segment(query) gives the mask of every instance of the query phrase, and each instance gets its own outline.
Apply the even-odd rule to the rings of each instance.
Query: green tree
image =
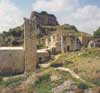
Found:
[[[100,26],[94,33],[94,37],[99,38],[100,38]]]

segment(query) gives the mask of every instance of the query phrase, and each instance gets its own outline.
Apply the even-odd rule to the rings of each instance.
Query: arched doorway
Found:
[[[69,53],[70,49],[70,46],[67,46],[67,50]]]

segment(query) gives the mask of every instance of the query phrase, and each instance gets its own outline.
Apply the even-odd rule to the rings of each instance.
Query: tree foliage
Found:
[[[94,37],[99,38],[100,38],[100,26],[94,33]]]

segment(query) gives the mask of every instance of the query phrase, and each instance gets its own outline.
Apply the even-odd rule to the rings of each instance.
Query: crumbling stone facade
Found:
[[[45,47],[49,49],[47,50],[52,49],[56,51],[54,52],[61,52],[64,53],[62,52],[73,51],[80,50],[82,46],[81,43],[81,42],[78,37],[78,36],[72,33],[69,33],[65,31],[62,30],[58,31],[59,30],[56,31],[50,35],[46,37],[42,38],[40,42],[44,43]]]

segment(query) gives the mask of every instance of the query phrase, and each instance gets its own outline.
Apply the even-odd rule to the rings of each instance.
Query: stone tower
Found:
[[[25,20],[24,25],[24,40],[25,54],[25,72],[30,72],[36,69],[37,60],[36,49],[36,39],[34,33],[34,32],[36,29],[36,23],[35,23],[31,20],[24,18],[24,22]]]

